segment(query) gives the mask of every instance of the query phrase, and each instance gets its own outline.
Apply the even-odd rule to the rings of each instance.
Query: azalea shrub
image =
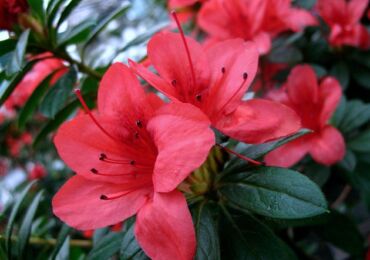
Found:
[[[200,259],[369,259],[370,217],[370,13],[369,0],[134,0],[130,1],[54,0],[0,0],[0,213],[0,259]]]

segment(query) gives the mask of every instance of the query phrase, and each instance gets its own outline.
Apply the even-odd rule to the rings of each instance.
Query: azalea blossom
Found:
[[[316,25],[316,20],[308,11],[301,9],[292,7],[290,0],[208,0],[202,7],[198,16],[198,25],[211,36],[211,41],[217,41],[235,38],[242,38],[242,39],[255,42],[260,53],[264,54],[268,53],[271,47],[271,42],[273,37],[282,32],[291,30],[296,32],[302,30],[305,26]]]
[[[38,163],[32,163],[28,168],[28,179],[30,180],[34,180],[43,179],[46,175],[47,173],[45,168],[42,164]]]
[[[343,159],[345,152],[345,143],[343,137],[339,131],[328,123],[328,121],[334,112],[341,98],[342,92],[339,82],[334,77],[327,77],[319,83],[314,71],[309,65],[301,65],[296,67],[291,71],[286,84],[283,88],[270,95],[270,97],[283,103],[295,110],[302,120],[302,126],[312,130],[313,132],[288,143],[269,153],[265,158],[267,164],[276,166],[289,167],[293,165],[303,158],[306,154],[310,154],[316,162],[326,165],[331,165]]]
[[[360,23],[361,18],[368,7],[369,1],[367,0],[352,0],[348,1],[344,0],[319,0],[317,6],[321,16],[331,29],[329,37],[329,43],[334,46],[338,46],[347,45],[367,49],[370,45],[370,34],[364,25]]]
[[[0,29],[4,29],[9,30],[12,28],[13,24],[17,22],[18,16],[21,13],[25,13],[28,9],[28,5],[27,0],[0,0]]]
[[[255,76],[258,64],[258,52],[254,44],[240,39],[234,39],[218,43],[211,47],[206,49],[194,40],[183,35],[182,30],[180,30],[182,34],[163,32],[157,34],[148,43],[148,56],[160,76],[153,73],[143,66],[130,60],[131,67],[150,84],[174,101],[189,103],[199,108],[212,121],[212,126],[228,136],[247,143],[260,143],[295,133],[300,127],[300,120],[293,110],[279,103],[261,99],[241,100]]]
[[[11,111],[23,106],[33,92],[47,76],[54,72],[56,72],[51,79],[50,82],[51,85],[56,83],[56,82],[67,70],[62,60],[53,57],[48,53],[44,53],[33,57],[30,59],[43,59],[36,63],[33,67],[25,76],[5,102],[4,105],[7,111]]]
[[[195,234],[190,213],[184,196],[176,188],[189,174],[203,163],[215,141],[213,131],[209,128],[210,123],[206,116],[197,108],[188,104],[174,103],[166,104],[154,94],[146,94],[131,70],[124,65],[117,63],[110,67],[102,79],[98,93],[98,112],[90,112],[78,91],[77,94],[87,113],[63,124],[55,136],[54,142],[60,156],[77,174],[67,181],[55,196],[52,203],[55,215],[72,227],[82,230],[90,230],[116,224],[136,214],[135,235],[140,245],[148,256],[153,259],[192,259],[195,252]]]

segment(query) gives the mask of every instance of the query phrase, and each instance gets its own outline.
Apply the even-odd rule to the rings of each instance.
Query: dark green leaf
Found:
[[[299,49],[296,48],[292,46],[282,45],[272,50],[269,56],[269,60],[274,63],[285,63],[294,64],[300,62],[303,58],[302,54]]]
[[[25,249],[29,239],[31,231],[32,223],[33,220],[38,207],[43,195],[43,191],[39,191],[28,208],[28,209],[21,225],[20,228],[18,236],[18,247],[17,249],[20,259],[24,259],[25,253]]]
[[[223,258],[221,259],[231,259],[235,260],[254,259],[262,260],[275,259],[286,260],[297,259],[291,249],[266,226],[256,219],[251,216],[243,215],[233,216],[226,212],[221,225],[221,233],[222,231],[221,243]]]
[[[330,170],[328,167],[312,162],[306,165],[305,164],[304,175],[306,175],[308,177],[319,186],[322,187],[328,180],[330,176]]]
[[[339,126],[344,118],[346,111],[346,105],[347,101],[346,101],[345,97],[342,97],[340,102],[338,106],[337,107],[335,112],[330,120],[331,124],[335,126],[335,127],[339,127]]]
[[[366,67],[361,65],[357,65],[353,64],[352,73],[353,76],[355,80],[359,85],[368,89],[370,89],[370,69]]]
[[[59,233],[56,244],[53,251],[50,256],[50,259],[55,259],[57,255],[58,255],[61,250],[62,252],[62,248],[69,237],[68,236],[71,230],[71,229],[69,226],[65,225],[63,225]]]
[[[336,78],[340,83],[343,89],[346,89],[349,83],[350,75],[348,67],[345,62],[339,62],[333,66],[330,72],[330,74]]]
[[[8,255],[9,260],[11,257],[11,237],[13,230],[15,218],[17,217],[20,207],[23,202],[28,194],[29,191],[35,182],[34,180],[33,182],[29,183],[20,193],[12,209],[10,216],[8,220],[5,234],[6,238],[6,248]]]
[[[47,117],[54,118],[55,116],[65,104],[67,102],[68,98],[72,93],[73,88],[77,80],[77,72],[72,66],[69,71],[65,74],[57,81],[55,85],[50,88],[42,102],[40,108],[41,113]]]
[[[92,29],[95,25],[95,23],[90,21],[86,21],[86,22],[81,23],[75,27],[61,34],[58,38],[58,46],[61,47],[66,45],[75,44],[82,42],[87,39]]]
[[[327,72],[325,68],[319,65],[315,64],[309,64],[314,70],[316,75],[320,78],[326,76],[327,74]]]
[[[61,14],[60,18],[59,19],[56,27],[58,28],[68,17],[75,8],[79,5],[82,0],[71,0],[67,6],[65,8]]]
[[[357,161],[355,154],[350,150],[347,149],[346,152],[345,156],[341,162],[339,162],[339,166],[346,170],[347,171],[351,172],[354,171],[355,167],[356,167]]]
[[[15,51],[14,51],[11,59],[10,62],[7,67],[6,72],[7,70],[7,75],[12,75],[22,70],[24,66],[24,57],[26,50],[27,45],[30,32],[30,30],[28,29],[22,33],[18,40]]]
[[[28,0],[28,3],[31,8],[31,9],[33,12],[35,14],[41,19],[43,20],[44,18],[44,12],[43,5],[44,1],[42,0]]]
[[[291,219],[304,218],[310,217],[327,212],[327,206],[325,198],[318,186],[305,176],[298,172],[282,168],[268,167],[259,167],[257,169],[242,173],[230,175],[227,175],[220,186],[220,192],[229,205],[245,210],[249,210],[268,217]]]
[[[112,232],[110,233],[109,233],[101,239],[97,245],[92,249],[87,257],[88,260],[93,260],[108,259],[113,255],[118,252],[119,252],[121,246],[121,242],[123,237],[123,232],[116,233]]]
[[[134,233],[134,224],[131,224],[127,231],[124,234],[120,250],[120,259],[123,260],[134,260],[149,259],[142,250],[138,244],[135,238]]]
[[[348,142],[347,144],[348,148],[352,149],[353,151],[362,152],[370,152],[370,129],[366,130],[367,131],[362,132],[353,139]]]
[[[220,259],[220,251],[219,236],[216,223],[213,218],[210,204],[201,203],[201,204],[196,206],[195,210],[193,212],[193,220],[195,227],[197,239],[197,249],[195,259],[198,260],[216,260]]]
[[[370,120],[370,105],[366,104],[359,100],[353,100],[351,101],[347,101],[346,105],[345,106],[345,111],[343,117],[338,126],[339,129],[344,133],[348,133],[361,126]]]
[[[62,245],[58,253],[55,258],[55,260],[61,260],[72,259],[69,257],[70,253],[70,236],[67,236]]]
[[[353,256],[362,256],[365,249],[364,247],[365,241],[353,221],[346,216],[336,211],[332,211],[329,216],[330,218],[328,222],[324,225],[317,229],[318,233],[326,240],[332,243],[336,246],[345,251],[349,253]]]
[[[36,109],[42,98],[45,94],[49,87],[50,80],[54,74],[55,73],[52,73],[42,81],[32,94],[22,109],[19,114],[18,123],[18,125],[21,130],[24,129],[25,125],[27,121],[32,115]]]
[[[297,6],[307,9],[312,9],[316,2],[316,0],[298,0],[293,3]]]
[[[54,0],[50,2],[48,8],[47,6],[48,22],[48,27],[51,28],[57,14],[60,9],[61,5],[66,1],[63,0]]]
[[[13,76],[11,80],[3,85],[0,85],[1,86],[0,91],[0,105],[1,107],[6,100],[11,94],[14,90],[18,84],[23,78],[26,73],[31,70],[36,61],[32,61],[32,62],[27,63],[25,67],[24,67],[22,71]]]
[[[5,39],[7,40],[0,41],[0,56],[2,56],[14,50],[16,46],[17,42],[16,40],[12,39]]]
[[[105,18],[100,21],[91,32],[85,43],[85,47],[86,46],[93,41],[92,40],[113,20],[117,18],[126,13],[127,10],[129,9],[130,5],[128,2],[127,4],[125,4],[121,7],[114,11]]]
[[[54,119],[50,120],[41,130],[39,134],[36,137],[33,143],[33,147],[37,147],[40,142],[45,138],[46,138],[48,134],[55,130],[73,113],[78,106],[79,102],[75,100],[69,104],[61,110],[55,115]]]

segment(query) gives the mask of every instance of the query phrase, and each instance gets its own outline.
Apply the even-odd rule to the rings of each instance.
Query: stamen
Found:
[[[74,92],[77,97],[79,100],[85,111],[90,117],[97,127],[105,134],[113,140],[116,141],[118,140],[115,138],[110,134],[101,126],[92,113],[88,107],[82,96],[80,89],[75,89]]]
[[[124,196],[128,194],[129,193],[131,192],[129,191],[122,191],[124,192],[120,192],[112,194],[107,195],[103,194],[100,197],[101,200],[113,200]]]
[[[219,144],[216,144],[216,146],[220,147],[220,148],[225,150],[227,152],[232,154],[245,161],[246,161],[251,164],[259,166],[261,165],[265,165],[263,164],[265,163],[257,161],[242,155],[230,149]]]
[[[174,10],[170,12],[174,18],[180,33],[184,46],[186,50],[187,56],[191,71],[193,83],[194,87],[196,84],[196,80],[195,73],[192,60],[187,42],[186,41],[185,35],[183,31],[180,23],[177,16],[176,12]]]

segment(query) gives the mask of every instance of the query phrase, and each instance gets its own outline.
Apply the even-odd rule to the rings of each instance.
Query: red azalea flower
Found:
[[[44,178],[46,175],[46,170],[42,164],[38,163],[34,164],[32,164],[28,172],[28,179],[31,180],[36,180]]]
[[[267,155],[265,159],[267,164],[285,167],[289,167],[295,164],[308,153],[319,163],[326,165],[331,165],[341,160],[345,154],[345,142],[340,132],[334,127],[329,125],[328,121],[334,112],[342,95],[342,91],[338,81],[331,77],[327,77],[319,84],[314,71],[309,65],[302,65],[294,68],[290,74],[287,83],[280,92],[276,99],[294,109],[301,118],[303,127],[313,130],[313,133],[301,137],[273,151]]]
[[[45,78],[53,72],[57,71],[52,78],[50,84],[54,84],[67,70],[62,60],[53,57],[47,58],[45,58],[51,55],[52,54],[46,53],[32,57],[32,59],[40,58],[44,58],[46,59],[40,61],[31,69],[17,86],[13,92],[9,97],[4,104],[5,108],[9,110],[14,110],[19,107],[23,106],[33,92]]]
[[[272,37],[281,32],[289,30],[296,31],[300,31],[303,27],[316,24],[315,18],[307,11],[292,7],[290,0],[210,0],[202,6],[198,16],[198,23],[202,29],[208,33],[213,40],[223,40],[235,38],[241,38],[250,41],[254,41],[257,45],[258,49],[261,54],[265,54],[270,51]]]
[[[365,26],[360,24],[360,20],[364,13],[368,5],[369,1],[367,0],[353,0],[349,1],[341,0],[319,0],[317,7],[324,21],[330,26],[331,30],[329,38],[330,45],[337,46],[348,45],[363,48],[365,49],[370,47],[370,35]]]
[[[210,122],[198,109],[188,104],[173,103],[165,105],[155,94],[145,94],[136,77],[126,66],[116,63],[109,68],[102,80],[98,94],[98,113],[89,112],[81,97],[80,99],[88,113],[63,124],[57,133],[54,142],[61,157],[77,174],[62,187],[53,199],[53,211],[62,220],[71,226],[81,230],[95,229],[115,224],[122,221],[137,213],[135,228],[136,238],[147,255],[153,259],[192,259],[195,251],[195,233],[185,198],[176,188],[189,174],[203,163],[215,142],[213,133],[209,127]]]
[[[300,121],[296,114],[289,108],[276,102],[265,100],[256,99],[245,101],[241,100],[256,74],[259,54],[253,44],[245,42],[241,39],[230,40],[218,43],[206,49],[192,39],[179,34],[163,32],[153,36],[148,45],[148,57],[161,76],[156,75],[143,66],[130,61],[132,68],[153,86],[173,100],[192,104],[200,109],[208,116],[213,126],[230,137],[249,143],[260,143],[291,134],[300,128]]]
[[[12,28],[13,24],[17,22],[18,16],[18,14],[22,13],[27,12],[28,9],[28,5],[27,0],[0,0],[0,29],[4,29],[9,30]]]

